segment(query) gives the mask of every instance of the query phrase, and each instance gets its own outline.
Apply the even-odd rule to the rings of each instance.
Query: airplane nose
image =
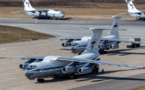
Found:
[[[66,15],[62,14],[62,18],[63,17]]]
[[[63,18],[65,15],[65,14],[61,11],[60,13]]]
[[[34,80],[36,78],[34,74],[29,72],[29,70],[25,70],[24,73],[26,77],[30,80]]]
[[[71,49],[72,53],[75,53],[75,50],[74,46],[71,46]]]

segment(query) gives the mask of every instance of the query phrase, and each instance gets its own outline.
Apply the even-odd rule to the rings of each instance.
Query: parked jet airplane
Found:
[[[134,17],[138,20],[145,20],[145,11],[141,12],[143,11],[139,11],[138,8],[137,10],[133,3],[134,2],[131,2],[135,0],[125,0],[127,4],[128,9],[128,13],[123,13],[118,15],[128,15],[128,14],[132,16],[133,17]]]
[[[42,19],[40,18],[44,18],[47,19],[45,18],[56,19],[62,19],[64,17],[64,13],[62,11],[51,9],[43,9],[37,10],[32,7],[29,1],[30,0],[23,0],[24,6],[24,11],[20,11],[12,12],[13,13],[27,13],[28,15],[32,15],[36,17],[34,18]]]
[[[55,78],[58,76],[62,75],[66,75],[71,79],[72,79],[78,74],[87,74],[93,72],[98,72],[99,68],[98,64],[112,65],[119,66],[135,68],[140,69],[145,69],[145,67],[135,66],[123,64],[112,63],[110,62],[98,61],[101,59],[97,58],[99,55],[98,49],[99,50],[98,46],[100,41],[100,39],[102,35],[103,30],[107,30],[108,29],[91,28],[89,29],[93,31],[93,34],[91,38],[85,51],[80,55],[72,57],[54,56],[39,56],[21,57],[9,57],[6,59],[17,59],[15,58],[30,59],[27,61],[27,65],[25,64],[27,66],[23,66],[24,64],[20,65],[22,66],[20,67],[24,69],[24,73],[27,78],[31,80],[34,80],[36,77],[38,82],[43,82],[45,77],[46,78],[52,76]],[[2,57],[1,58],[2,60]]]
[[[121,16],[113,16],[114,20],[114,22],[113,22],[111,31],[108,33],[108,35],[101,38],[101,41],[99,46],[100,50],[99,49],[100,54],[104,53],[104,50],[115,49],[119,48],[119,45],[117,45],[121,42],[134,43],[138,43],[140,42],[136,42],[125,40],[123,40],[119,39],[119,32],[118,32],[121,19]],[[63,39],[68,40],[64,43],[62,43],[62,46],[66,47],[69,46],[71,47],[71,51],[74,53],[79,53],[79,54],[83,52],[87,46],[88,43],[91,37],[89,36],[85,36],[83,37],[65,38],[61,38],[62,41]],[[136,46],[139,47],[139,45]]]

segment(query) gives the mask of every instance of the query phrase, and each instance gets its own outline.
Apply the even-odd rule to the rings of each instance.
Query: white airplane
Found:
[[[135,0],[125,0],[127,4],[128,9],[128,13],[123,13],[118,15],[128,15],[128,14],[132,16],[133,17],[134,17],[138,20],[145,20],[145,11],[141,12],[143,11],[139,11],[138,8],[137,10],[133,3],[134,2],[131,2]]]
[[[50,9],[43,9],[37,10],[32,7],[29,1],[30,0],[23,0],[24,6],[24,11],[20,11],[12,12],[13,13],[28,13],[26,14],[36,16],[34,17],[40,19],[43,18],[57,19],[61,19],[65,16],[63,12],[58,10]]]
[[[119,48],[119,45],[117,45],[121,42],[132,43],[142,43],[144,42],[139,42],[133,41],[123,40],[119,39],[119,31],[118,33],[121,19],[122,16],[111,16],[114,18],[114,22],[113,22],[111,31],[108,33],[108,35],[101,38],[101,41],[99,45],[100,51],[99,49],[100,54],[104,53],[104,50],[115,49]],[[63,39],[67,40],[66,42],[62,43],[62,46],[66,47],[69,46],[71,47],[71,51],[74,53],[78,53],[81,54],[85,49],[86,48],[89,41],[91,37],[89,36],[82,36],[84,37],[79,37],[65,38],[61,38],[61,40],[65,40]],[[140,44],[139,44],[135,47],[139,47]]]
[[[109,30],[107,29],[91,28],[89,29],[93,31],[93,34],[91,38],[85,51],[80,55],[72,57],[54,56],[38,56],[20,57],[7,57],[8,60],[9,59],[15,59],[19,58],[24,59],[29,59],[27,62],[27,64],[24,68],[21,64],[21,68],[25,69],[24,70],[24,73],[26,77],[30,80],[34,80],[36,77],[38,82],[43,82],[45,77],[46,78],[52,76],[55,78],[56,78],[59,76],[66,75],[71,79],[75,78],[76,75],[83,74],[87,74],[93,72],[98,72],[99,68],[99,66],[98,64],[112,65],[119,66],[135,68],[140,69],[145,69],[145,67],[136,66],[123,64],[113,63],[109,62],[99,61],[101,59],[96,57],[100,56],[99,55],[98,49],[99,50],[98,46],[100,41],[101,35],[102,37],[103,30]],[[3,59],[7,59],[3,57],[2,57],[0,58]]]

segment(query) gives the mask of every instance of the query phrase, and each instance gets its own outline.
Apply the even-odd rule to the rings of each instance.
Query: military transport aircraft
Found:
[[[29,59],[26,66],[23,66],[24,64],[21,65],[21,69],[22,67],[24,69],[24,73],[26,77],[30,80],[34,80],[36,77],[38,82],[43,82],[45,77],[46,78],[52,76],[55,78],[56,78],[61,75],[63,75],[67,76],[71,79],[75,78],[76,75],[83,74],[87,74],[93,72],[98,72],[99,68],[99,66],[98,64],[112,65],[119,66],[135,68],[140,69],[145,69],[145,67],[136,66],[123,64],[112,63],[110,62],[98,61],[101,59],[97,58],[99,55],[98,49],[99,51],[98,44],[99,46],[101,35],[102,37],[103,30],[109,30],[107,29],[95,28],[91,28],[89,29],[93,31],[93,34],[89,42],[87,47],[84,52],[80,55],[72,57],[54,56],[38,56],[20,57],[6,57],[8,58],[1,57],[1,59],[15,59],[19,58],[24,59]]]
[[[119,48],[119,45],[117,45],[121,42],[132,43],[142,43],[140,42],[125,40],[123,40],[119,39],[119,29],[121,18],[123,16],[111,16],[114,18],[114,22],[113,22],[111,30],[108,34],[108,35],[101,38],[101,41],[99,45],[100,51],[99,49],[100,54],[103,54],[104,52],[104,50],[115,49]],[[71,47],[71,51],[74,53],[79,53],[79,54],[83,52],[87,46],[88,43],[91,37],[89,36],[85,36],[81,37],[74,37],[64,38],[60,38],[60,40],[64,40],[65,38],[66,42],[62,43],[62,46],[66,47],[69,46]],[[137,45],[135,46],[138,47],[139,47],[140,44],[139,44]]]
[[[128,15],[128,14],[132,16],[133,17],[134,17],[138,20],[145,20],[145,11],[140,11],[137,9],[136,8],[133,3],[134,2],[131,2],[135,0],[125,0],[127,4],[128,9],[128,13],[123,13],[118,15]]]
[[[44,19],[50,18],[51,19],[62,19],[64,17],[64,13],[62,11],[51,9],[43,9],[37,10],[32,7],[29,1],[30,0],[23,0],[24,6],[24,11],[20,11],[12,12],[13,13],[27,13],[28,15],[32,15],[36,18],[41,19],[45,18]]]

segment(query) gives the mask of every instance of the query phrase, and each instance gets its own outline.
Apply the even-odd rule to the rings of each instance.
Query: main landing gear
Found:
[[[39,83],[44,82],[44,79],[39,79],[38,77],[37,82],[41,82]]]

